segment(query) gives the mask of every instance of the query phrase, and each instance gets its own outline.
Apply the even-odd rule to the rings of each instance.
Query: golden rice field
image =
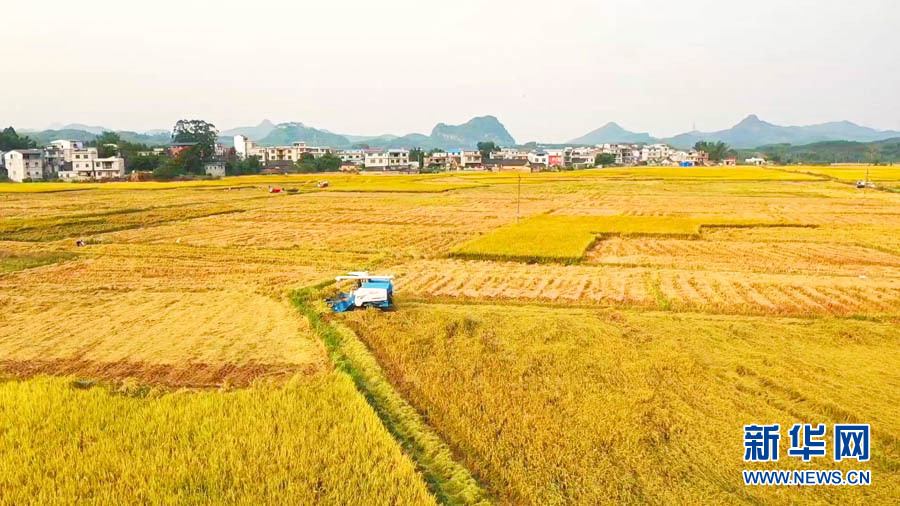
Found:
[[[242,177],[190,182],[88,184],[0,183],[0,503],[483,504],[741,504],[890,503],[900,490],[900,193],[853,187],[858,167],[692,168],[644,167],[532,174],[466,172],[415,176],[332,174]],[[742,424],[847,421],[873,424],[873,459],[856,467],[873,471],[870,487],[755,487],[742,485]],[[332,315],[323,302],[335,274],[364,269],[395,274],[396,311]],[[832,469],[832,460],[784,460],[770,469]],[[891,187],[892,167],[872,167],[871,178]],[[271,195],[269,186],[298,191]]]
[[[333,372],[317,374],[278,388],[267,386],[231,391],[164,392],[133,387],[74,386],[69,379],[42,376],[26,381],[0,382],[0,452],[0,502],[7,504],[138,504],[436,504],[408,456],[404,455],[347,377]]]
[[[581,261],[587,249],[598,239],[610,236],[646,236],[698,238],[704,228],[719,228],[788,227],[792,224],[773,222],[760,222],[722,217],[694,218],[671,216],[578,216],[553,214],[534,216],[520,223],[503,227],[459,246],[452,251],[452,255],[463,258],[572,263]],[[804,227],[800,224],[792,226]]]
[[[465,449],[462,460],[500,494],[500,502],[511,504],[597,504],[606,502],[676,504],[827,502],[887,504],[895,500],[900,481],[896,466],[900,455],[900,405],[896,388],[900,373],[896,324],[830,319],[801,320],[777,318],[677,315],[655,312],[553,308],[530,306],[407,303],[401,311],[385,314],[370,312],[348,314],[344,319],[373,350],[398,388],[454,446]],[[740,479],[742,426],[749,420],[770,420],[774,423],[869,421],[880,443],[868,466],[881,482],[869,488],[745,487]],[[853,469],[849,463],[793,461],[789,468]]]
[[[900,187],[900,166],[889,165],[891,166],[841,166],[819,167],[800,167],[791,169],[800,172],[804,172],[812,174],[820,174],[829,177],[849,182],[854,182],[867,179],[878,184],[889,187]]]

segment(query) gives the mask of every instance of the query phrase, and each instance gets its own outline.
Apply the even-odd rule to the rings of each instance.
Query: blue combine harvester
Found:
[[[327,302],[334,312],[343,312],[358,308],[373,307],[387,310],[393,307],[393,275],[370,275],[366,270],[357,272],[350,272],[345,276],[335,277],[338,282],[352,280],[356,282],[354,290],[344,293],[339,293],[332,299],[328,299]]]

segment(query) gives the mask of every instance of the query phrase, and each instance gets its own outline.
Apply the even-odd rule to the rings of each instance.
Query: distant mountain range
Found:
[[[844,141],[825,141],[801,145],[781,144],[765,145],[750,149],[738,149],[738,160],[754,156],[761,156],[776,163],[826,164],[831,163],[895,163],[900,162],[900,136],[890,139],[868,142]]]
[[[94,126],[78,123],[71,123],[67,124],[57,123],[53,123],[46,130],[23,129],[19,129],[24,133],[46,132],[53,131],[77,131],[89,133],[95,135],[99,135],[105,132],[125,132],[137,135],[142,135],[150,137],[156,137],[162,135],[169,136],[172,130],[159,129],[155,129],[142,132],[135,132],[122,130],[120,131],[115,129],[102,126]],[[82,140],[80,139],[71,139],[74,140]]]
[[[262,121],[259,125],[252,127],[239,127],[218,132],[220,137],[232,137],[236,135],[241,135],[252,140],[258,140],[264,138],[276,128],[276,125],[267,119]]]
[[[843,140],[847,141],[868,142],[900,137],[900,131],[882,131],[858,125],[848,121],[838,121],[806,126],[781,126],[766,122],[751,114],[729,129],[710,132],[693,131],[666,138],[655,138],[646,133],[637,133],[626,130],[615,123],[610,123],[581,137],[571,140],[569,144],[638,143],[664,143],[680,148],[689,148],[699,141],[723,141],[737,148],[752,148],[764,145],[779,144],[806,144],[827,141]]]
[[[670,137],[655,137],[645,132],[631,132],[613,121],[565,144],[590,145],[608,143],[665,143],[680,148],[689,148],[699,141],[723,141],[738,149],[756,148],[761,146],[790,144],[794,146],[831,141],[871,142],[900,137],[900,131],[882,131],[845,121],[831,122],[806,126],[780,126],[761,120],[755,115],[749,115],[731,128],[712,132],[691,131]],[[238,127],[221,131],[219,139],[223,144],[232,145],[234,135],[242,135],[263,145],[289,145],[295,142],[306,142],[311,145],[322,145],[343,148],[362,145],[374,148],[416,147],[427,149],[475,148],[478,142],[492,141],[502,146],[515,146],[515,140],[496,117],[488,115],[474,118],[460,125],[437,124],[428,135],[415,133],[399,136],[388,134],[373,136],[340,134],[294,122],[276,124],[266,119],[256,126]],[[167,144],[170,140],[170,131],[161,129],[138,132],[108,129],[104,127],[73,123],[42,131],[21,130],[40,144],[44,144],[56,139],[91,140],[104,131],[115,131],[123,140],[151,145]]]
[[[33,139],[40,145],[49,144],[51,141],[61,139],[87,141],[93,140],[101,133],[115,130],[98,127],[90,127],[93,131],[84,130],[80,128],[72,128],[52,129],[37,131],[32,131],[22,130],[21,133]],[[151,131],[147,133],[140,133],[120,130],[115,132],[125,141],[150,145],[166,144],[170,142],[170,132],[161,130],[157,131]],[[66,127],[79,125],[63,125]]]
[[[610,122],[602,127],[588,133],[581,137],[569,141],[570,144],[579,144],[592,145],[610,143],[650,143],[655,142],[655,138],[651,137],[648,133],[637,133],[626,130],[614,122]]]
[[[399,136],[389,134],[378,136],[344,135],[333,133],[327,130],[313,128],[297,122],[274,124],[266,120],[254,127],[240,127],[220,132],[220,142],[231,144],[233,135],[243,135],[263,146],[289,145],[295,142],[305,142],[311,145],[323,145],[335,147],[349,147],[355,145],[364,145],[375,148],[416,147],[427,149],[475,148],[478,142],[491,141],[504,146],[516,145],[514,139],[496,117],[492,116],[475,117],[462,125],[448,125],[440,122],[433,128],[430,135],[416,133]]]

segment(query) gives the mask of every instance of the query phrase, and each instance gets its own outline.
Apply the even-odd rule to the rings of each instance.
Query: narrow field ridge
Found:
[[[422,418],[418,412],[396,391],[374,356],[352,330],[341,324],[328,320],[326,316],[327,306],[322,302],[328,282],[316,286],[295,291],[291,295],[291,299],[300,312],[306,316],[314,329],[322,339],[336,368],[350,376],[358,389],[378,415],[384,425],[413,460],[422,473],[430,489],[440,503],[449,505],[490,504],[494,502],[491,496],[468,469],[454,459],[451,449]]]

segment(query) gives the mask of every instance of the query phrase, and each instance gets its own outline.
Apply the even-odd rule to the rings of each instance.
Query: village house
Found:
[[[658,164],[669,158],[673,154],[674,150],[666,144],[649,144],[642,147],[640,151],[640,161],[649,164]]]
[[[336,155],[341,159],[342,165],[349,166],[362,166],[365,162],[365,158],[366,150],[362,148],[351,148],[337,151]]]
[[[308,153],[317,158],[334,151],[329,147],[308,146],[306,142],[295,142],[290,146],[260,146],[255,142],[240,135],[235,135],[234,140],[235,154],[241,158],[257,157],[262,165],[267,168],[288,167],[301,160],[304,154]]]
[[[395,149],[380,151],[369,151],[365,153],[365,159],[364,163],[366,170],[384,171],[393,170],[411,170],[412,166],[409,159],[409,150],[405,149]]]
[[[204,173],[209,176],[218,178],[226,176],[226,166],[224,161],[220,160],[210,160],[203,163],[204,169]]]
[[[39,149],[16,149],[6,152],[3,156],[8,178],[13,181],[20,182],[27,180],[40,180],[44,179],[44,171],[43,152]]]
[[[477,168],[482,167],[482,157],[480,151],[475,150],[455,149],[451,149],[446,151],[437,151],[426,156],[424,160],[424,166],[432,168],[443,168],[446,170],[459,170]]]
[[[567,147],[564,151],[563,163],[565,167],[576,168],[585,168],[594,167],[597,154],[599,154],[599,150],[595,148],[571,147]]]
[[[744,160],[746,164],[761,166],[765,165],[767,162],[765,158],[757,157],[751,157]]]
[[[99,158],[97,147],[85,147],[84,141],[54,140],[46,147],[42,149],[12,150],[4,155],[4,162],[7,167],[8,176],[12,181],[59,179],[66,180],[107,179],[124,177],[125,169],[124,159],[120,157]]]
[[[528,151],[512,148],[503,148],[493,153],[492,154],[491,158],[497,159],[512,160],[517,160],[528,161],[529,152]]]

